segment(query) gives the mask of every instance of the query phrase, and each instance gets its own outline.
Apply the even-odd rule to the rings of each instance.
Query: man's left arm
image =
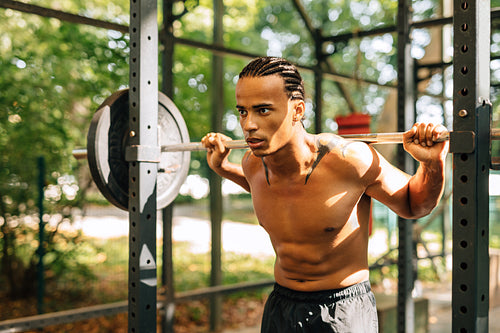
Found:
[[[408,131],[404,135],[404,149],[414,157],[420,164],[415,174],[409,179],[408,188],[408,201],[411,218],[418,218],[429,214],[438,203],[444,191],[445,179],[445,162],[449,144],[448,141],[442,142],[435,142],[447,131],[444,126],[431,124],[417,123]]]
[[[365,163],[370,171],[366,173],[368,181],[365,193],[384,204],[401,217],[412,219],[420,218],[430,213],[438,203],[443,193],[445,181],[445,162],[448,149],[448,142],[434,142],[447,131],[443,125],[423,124],[416,123],[403,137],[405,150],[413,156],[420,164],[415,174],[411,176],[390,164],[380,154],[373,150],[373,158],[365,158]],[[364,155],[369,157],[369,153]]]

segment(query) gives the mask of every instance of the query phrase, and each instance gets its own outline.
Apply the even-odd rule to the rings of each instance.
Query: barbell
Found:
[[[87,158],[92,177],[103,196],[116,206],[124,210],[128,210],[129,172],[128,174],[129,162],[127,157],[128,139],[132,134],[129,128],[129,99],[128,88],[114,93],[103,102],[93,116],[87,135],[87,149],[73,149],[73,156],[78,159]],[[158,162],[157,189],[157,208],[161,209],[168,205],[177,197],[178,193],[188,174],[190,161],[190,151],[207,150],[201,142],[189,142],[189,136],[186,124],[180,112],[174,103],[163,93],[159,92],[158,99],[158,128],[159,158],[153,162]],[[346,139],[374,144],[403,143],[403,132],[377,133],[340,135]],[[231,140],[223,142],[226,147],[232,149],[244,149],[249,147],[244,140]],[[491,129],[491,140],[500,140],[500,129]],[[438,141],[447,141],[453,133],[449,132],[441,136]]]

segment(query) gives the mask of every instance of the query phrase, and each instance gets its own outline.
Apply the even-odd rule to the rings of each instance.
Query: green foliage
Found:
[[[82,194],[78,187],[79,165],[71,156],[72,148],[85,145],[86,132],[93,112],[102,101],[114,91],[128,83],[128,69],[127,58],[128,48],[127,37],[119,33],[22,13],[4,8],[0,12],[0,70],[2,74],[0,85],[0,236],[2,242],[2,271],[11,276],[7,279],[13,282],[13,274],[29,275],[33,265],[38,259],[33,247],[24,243],[19,237],[18,230],[24,230],[25,217],[37,212],[38,189],[37,184],[39,171],[36,164],[38,157],[43,156],[46,162],[45,210],[47,214],[61,213],[69,216],[71,206],[78,205]],[[47,264],[56,276],[70,276],[69,270],[78,275],[87,274],[83,264],[79,266],[73,255],[81,249],[68,249],[66,254],[47,244]],[[85,8],[90,13],[99,2],[72,3],[64,2],[65,5],[75,5],[79,8]],[[21,261],[32,263],[25,267],[17,265],[16,272],[12,265]],[[76,245],[76,240],[66,239],[64,243]],[[67,267],[72,261],[76,265]],[[118,10],[114,5],[107,7]],[[68,6],[67,10],[75,9]]]
[[[210,280],[210,253],[193,253],[188,249],[188,245],[184,243],[176,243],[174,246],[174,274],[176,291],[184,291],[207,287]],[[228,252],[223,253],[223,284],[232,284],[242,282],[255,281],[273,278],[273,273],[274,257],[257,258],[253,256]]]

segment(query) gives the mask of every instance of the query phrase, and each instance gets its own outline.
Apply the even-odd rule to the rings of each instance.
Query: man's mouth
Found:
[[[258,148],[263,145],[264,141],[264,140],[256,138],[247,138],[246,141],[251,149],[255,149]]]

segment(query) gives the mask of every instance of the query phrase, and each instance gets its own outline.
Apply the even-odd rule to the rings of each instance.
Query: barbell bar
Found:
[[[374,144],[399,144],[403,143],[403,136],[404,132],[390,132],[386,133],[377,133],[357,134],[339,135],[343,138],[352,141],[356,141]],[[188,143],[183,143],[163,145],[161,147],[161,153],[170,152],[195,151],[202,151],[206,149],[202,142],[190,142]],[[224,147],[231,149],[245,149],[249,147],[245,140],[230,140],[224,142]],[[72,151],[74,158],[79,159],[83,159],[87,157],[87,150],[83,148],[79,148]],[[491,129],[491,140],[500,140],[500,129]],[[443,142],[449,140],[451,132],[446,132],[434,142]]]

